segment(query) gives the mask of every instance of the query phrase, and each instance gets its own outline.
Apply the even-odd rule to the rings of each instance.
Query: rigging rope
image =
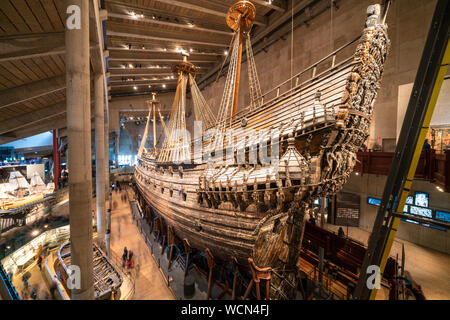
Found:
[[[205,130],[214,126],[216,122],[216,119],[211,109],[204,98],[199,89],[192,74],[189,74],[189,80],[194,109],[194,113],[195,115],[196,121],[202,121],[204,130]]]

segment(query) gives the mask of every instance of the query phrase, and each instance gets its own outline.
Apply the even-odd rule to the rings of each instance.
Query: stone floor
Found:
[[[405,270],[409,271],[413,279],[421,286],[425,296],[429,300],[450,300],[450,255],[427,248],[396,238],[391,251],[391,256],[395,258],[398,255],[400,261],[402,254],[402,243],[405,248]],[[359,228],[353,227],[348,227],[348,234],[349,237],[367,245],[368,240],[370,233]],[[331,231],[337,232],[339,226],[331,225],[328,224],[324,226]],[[345,226],[344,230],[347,235],[347,229]]]
[[[123,252],[124,247],[134,252],[133,257],[136,275],[135,282],[135,293],[133,299],[138,300],[174,300],[174,296],[165,283],[165,281],[157,266],[143,237],[140,233],[132,217],[128,200],[123,202],[120,196],[126,192],[121,193],[113,191],[111,222],[111,249],[117,256],[121,257]]]

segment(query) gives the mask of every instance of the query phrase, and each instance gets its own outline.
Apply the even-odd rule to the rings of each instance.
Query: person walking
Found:
[[[126,264],[128,268],[131,268],[133,263],[132,261],[133,253],[131,250],[129,250],[128,255],[128,259]]]
[[[127,247],[124,247],[124,251],[122,257],[122,267],[124,268],[126,264],[128,257],[128,252]]]

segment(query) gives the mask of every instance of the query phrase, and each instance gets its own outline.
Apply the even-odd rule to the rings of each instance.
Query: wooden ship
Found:
[[[111,299],[112,295],[116,296],[123,282],[121,274],[113,264],[111,264],[109,260],[99,247],[93,242],[93,259],[94,285],[94,296],[96,300],[104,300]],[[62,284],[63,288],[59,288],[66,292],[67,296],[71,296],[71,290],[67,285],[70,271],[69,268],[71,264],[71,259],[70,242],[66,242],[58,249],[57,256],[53,266],[60,284]]]
[[[271,280],[264,297],[274,299],[295,299],[298,279],[298,263],[306,216],[316,198],[330,196],[338,192],[349,177],[356,162],[356,153],[369,136],[369,127],[376,97],[390,45],[385,20],[387,8],[382,14],[380,4],[368,7],[365,28],[360,36],[265,94],[261,92],[250,40],[250,32],[256,9],[250,1],[242,0],[234,4],[229,10],[226,21],[234,33],[229,56],[230,61],[222,99],[217,115],[211,111],[195,82],[195,66],[188,62],[187,57],[173,68],[179,79],[168,125],[161,119],[165,133],[165,142],[160,150],[156,149],[155,130],[153,151],[146,152],[145,145],[149,122],[151,118],[155,127],[156,99],[150,100],[150,112],[138,156],[135,177],[138,199],[145,213],[154,219],[153,226],[168,237],[169,245],[175,237],[206,253],[208,260],[234,261],[249,266],[256,278]],[[246,49],[251,103],[237,113],[237,105],[242,54],[244,45]],[[202,120],[203,139],[190,139],[186,131],[186,90],[189,83],[196,120]],[[252,152],[263,150],[265,143],[271,156],[278,152],[280,158],[274,163],[266,163],[260,159],[253,159]],[[231,145],[217,138],[217,132],[226,138],[232,132]],[[266,133],[265,138],[255,139],[251,136],[255,133]],[[206,138],[211,129],[215,130],[215,138]],[[217,150],[222,150],[223,161],[218,161]],[[195,145],[203,147],[196,151]]]
[[[54,183],[45,184],[39,174],[36,171],[31,178],[30,184],[26,179],[19,171],[11,171],[8,182],[0,184],[0,214],[4,213],[5,214],[14,212],[24,206],[29,205],[37,204],[46,198],[54,192]]]

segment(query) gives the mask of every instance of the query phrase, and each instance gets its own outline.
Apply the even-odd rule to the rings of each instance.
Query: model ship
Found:
[[[0,209],[5,210],[11,210],[40,200],[54,191],[54,184],[50,183],[46,185],[38,173],[34,172],[29,183],[19,171],[11,171],[8,182],[0,184]]]
[[[315,199],[332,195],[340,190],[350,175],[356,162],[356,153],[368,137],[372,113],[390,44],[385,23],[386,11],[382,14],[380,4],[368,7],[366,25],[361,36],[265,94],[261,92],[250,40],[250,30],[257,11],[251,2],[244,0],[234,4],[228,12],[227,23],[234,33],[229,57],[230,61],[222,99],[217,116],[211,111],[195,82],[195,68],[186,58],[173,68],[178,76],[178,84],[168,125],[161,119],[165,133],[165,140],[160,150],[156,149],[155,135],[153,150],[146,154],[145,143],[152,112],[154,127],[157,100],[151,100],[149,118],[138,156],[139,162],[135,172],[139,201],[161,230],[163,219],[168,231],[180,239],[186,239],[192,247],[208,252],[217,259],[228,261],[233,259],[245,265],[252,264],[261,272],[270,271],[270,299],[294,299],[297,286],[297,267],[304,227],[304,219]],[[190,140],[186,133],[186,89],[189,83],[196,120],[202,121],[203,138]],[[239,112],[237,108],[242,52],[245,44],[249,81],[250,105]],[[254,151],[266,150],[272,155],[279,153],[279,160],[269,163],[253,158]],[[212,128],[215,138],[206,138]],[[223,159],[217,159],[218,150],[222,151]],[[252,138],[255,132],[260,135],[259,139]]]

